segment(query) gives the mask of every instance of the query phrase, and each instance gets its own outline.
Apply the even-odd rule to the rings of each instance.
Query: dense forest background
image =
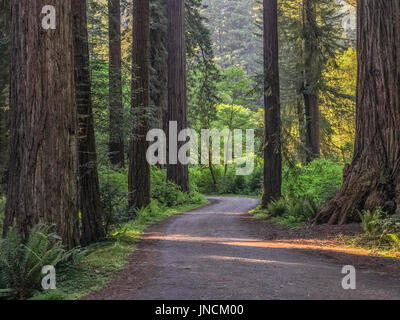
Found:
[[[399,213],[398,181],[399,171],[397,119],[398,111],[398,63],[394,60],[399,49],[380,39],[388,37],[391,44],[398,40],[398,23],[389,24],[399,16],[399,6],[392,0],[388,6],[381,6],[368,0],[285,0],[276,1],[246,0],[93,0],[51,1],[58,9],[59,28],[47,33],[34,23],[40,20],[32,14],[25,20],[19,17],[28,12],[40,12],[42,2],[0,0],[0,226],[5,235],[0,248],[0,267],[9,271],[8,277],[0,275],[0,289],[12,287],[14,296],[25,297],[31,295],[36,278],[27,284],[23,280],[28,272],[8,262],[33,259],[21,245],[39,246],[43,255],[56,263],[70,258],[75,248],[103,242],[107,249],[125,258],[131,252],[130,245],[120,240],[136,236],[150,223],[177,212],[206,203],[205,195],[240,195],[263,198],[259,209],[264,218],[281,218],[281,222],[290,226],[315,223],[343,224],[347,222],[374,222],[377,239],[385,229],[388,247],[398,245],[399,222],[378,222],[390,214]],[[236,175],[236,164],[224,164],[221,150],[221,164],[149,164],[146,159],[146,133],[156,127],[167,133],[171,121],[176,121],[179,130],[190,127],[200,134],[202,129],[255,130],[254,154],[246,150],[241,159],[255,159],[255,168],[248,176]],[[391,13],[387,23],[380,25],[373,13],[375,9],[382,16]],[[388,95],[374,96],[375,88],[382,88]],[[377,56],[385,56],[390,68],[384,67]],[[206,148],[210,156],[215,146],[208,140]],[[11,276],[16,268],[21,271],[18,280]],[[370,30],[362,18],[377,27]],[[13,251],[22,253],[16,258]],[[373,37],[381,40],[374,44]]]
[[[336,193],[341,185],[343,165],[351,161],[354,148],[357,57],[355,46],[355,6],[345,1],[315,0],[311,2],[282,0],[278,5],[280,87],[283,171],[283,196],[297,198],[309,195],[316,204],[327,199]],[[190,193],[185,196],[183,184],[174,185],[162,165],[148,168],[151,179],[151,198],[169,206],[184,202],[187,197],[197,199],[202,194],[240,194],[260,196],[263,188],[264,108],[262,3],[251,0],[208,1],[187,0],[184,5],[184,11],[187,88],[187,125],[200,133],[201,129],[254,129],[256,133],[255,152],[255,170],[248,176],[236,176],[234,165],[191,165],[188,169]],[[133,214],[131,209],[136,200],[130,197],[133,188],[146,189],[146,185],[134,186],[135,181],[143,180],[129,163],[130,141],[140,132],[142,122],[149,128],[161,128],[166,132],[171,119],[168,100],[168,20],[167,2],[160,0],[149,1],[149,43],[148,47],[149,65],[149,105],[145,108],[131,108],[138,97],[132,84],[133,53],[135,32],[132,13],[132,1],[121,0],[100,1],[88,0],[87,5],[87,28],[88,62],[91,89],[90,93],[91,109],[80,111],[89,116],[93,112],[94,144],[81,145],[83,152],[96,155],[81,161],[96,164],[99,180],[99,205],[87,205],[88,211],[101,211],[107,229],[116,222],[129,219]],[[2,150],[6,150],[8,132],[6,118],[8,107],[8,67],[1,67],[1,138]],[[2,52],[7,53],[7,32],[9,25],[6,7],[8,1],[2,1]],[[6,152],[1,152],[1,163],[4,192],[8,174]],[[89,187],[96,179],[97,173],[87,174],[87,163],[81,171]],[[8,53],[1,55],[1,65],[9,65]]]

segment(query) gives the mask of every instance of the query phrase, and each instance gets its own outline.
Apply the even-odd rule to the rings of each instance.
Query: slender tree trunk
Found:
[[[15,223],[25,240],[33,226],[39,223],[54,224],[66,247],[71,248],[79,245],[79,232],[77,171],[78,167],[76,137],[77,133],[74,73],[74,58],[71,2],[63,0],[11,0],[12,26],[11,46],[12,50],[10,128],[10,157],[9,172],[8,191],[4,226],[6,230]],[[56,30],[43,30],[40,12],[45,5],[53,5],[57,10]]]
[[[168,34],[168,117],[169,121],[177,121],[178,129],[178,133],[182,130],[187,128],[187,108],[186,85],[186,57],[184,7],[184,1],[180,0],[168,0],[168,21],[169,25]],[[189,189],[188,165],[176,164],[169,164],[167,167],[167,179],[181,187],[182,191],[187,192]],[[180,147],[184,142],[178,143],[178,151]]]
[[[279,78],[278,53],[277,1],[278,0],[264,0],[263,6],[264,16],[264,90],[265,116],[264,175],[264,184],[262,200],[263,207],[266,207],[270,201],[281,198],[282,168],[281,143],[280,95]]]
[[[380,206],[386,211],[400,214],[400,65],[400,4],[398,0],[358,0],[358,74],[357,97],[356,133],[355,152],[351,165],[347,166],[344,171],[344,183],[338,195],[324,207],[317,218],[317,222],[333,224],[342,224],[358,218],[354,211],[365,209],[373,210]]]
[[[305,57],[304,84],[302,89],[304,100],[306,124],[306,159],[307,163],[320,156],[320,135],[319,131],[320,113],[318,99],[317,77],[319,73],[315,69],[318,59],[317,52],[318,52],[316,43],[318,36],[316,32],[316,17],[313,0],[303,0],[303,13],[304,35],[305,39],[304,44]]]
[[[72,0],[72,6],[74,17],[74,28],[75,70],[76,98],[78,119],[79,137],[78,145],[79,159],[79,179],[80,207],[82,218],[82,228],[81,243],[84,245],[101,240],[105,237],[102,210],[100,200],[100,192],[97,168],[97,160],[95,139],[91,97],[91,83],[89,65],[89,53],[86,10],[87,12],[87,7],[86,0]]]
[[[124,166],[124,150],[123,127],[123,115],[122,92],[121,59],[121,13],[120,0],[108,0],[109,20],[109,107],[110,127],[109,150],[110,162],[115,165],[122,167]]]
[[[306,158],[307,154],[306,149],[306,140],[307,132],[306,134],[305,116],[304,107],[302,101],[302,97],[298,95],[297,100],[297,104],[298,126],[298,131],[300,143],[299,154],[301,161],[303,165],[307,163],[307,159]]]
[[[130,207],[139,209],[146,206],[150,203],[150,167],[146,157],[148,146],[146,139],[148,129],[149,113],[149,38],[150,31],[149,20],[149,0],[135,0],[133,12],[133,65],[132,88],[132,108],[134,121],[133,126],[133,132],[131,140],[129,174],[129,203]]]
[[[8,114],[7,110],[9,102],[9,85],[10,81],[9,78],[10,60],[9,49],[10,27],[9,29],[10,4],[8,0],[0,0],[0,78],[0,195],[5,194],[6,187],[8,158],[8,127],[7,122]]]
[[[209,143],[208,148],[208,154],[209,168],[213,183],[214,191],[216,191],[217,187],[217,183],[215,175],[213,168],[212,157],[212,152],[211,143]]]

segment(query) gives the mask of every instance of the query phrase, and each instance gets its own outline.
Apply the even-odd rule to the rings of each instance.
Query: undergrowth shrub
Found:
[[[311,197],[315,203],[324,203],[331,199],[338,191],[342,184],[343,166],[330,160],[317,159],[306,166],[300,167],[290,167],[284,166],[283,171],[283,177],[282,192],[283,196],[293,199],[298,199],[302,197]],[[225,169],[223,165],[213,167],[216,183],[216,187],[214,185],[210,171],[207,166],[199,166],[190,168],[190,178],[202,194],[242,194],[260,196],[262,192],[263,184],[263,167],[255,167],[252,173],[247,176],[238,176],[234,165],[229,165],[225,174]]]
[[[4,239],[0,239],[0,289],[0,293],[10,298],[23,299],[29,297],[35,289],[40,288],[42,276],[41,272],[44,265],[49,265],[56,266],[62,262],[67,261],[74,251],[67,251],[63,249],[60,238],[52,231],[52,227],[41,225],[37,225],[32,229],[28,240],[24,243],[16,228],[11,228]]]
[[[127,177],[128,173],[126,169],[122,169],[118,171],[103,167],[99,169],[100,191],[101,203],[103,211],[105,227],[106,231],[108,232],[113,224],[123,222],[133,218],[133,214],[129,210],[127,205],[128,201],[128,181]]]
[[[304,196],[303,197],[292,199],[285,197],[275,201],[271,201],[265,210],[260,207],[252,212],[259,218],[267,219],[276,218],[282,223],[289,225],[305,223],[312,221],[316,216],[320,208],[319,204],[314,201],[312,197]]]
[[[289,168],[285,167],[283,171],[283,178],[282,191],[284,196],[295,199],[295,198],[308,197],[312,198],[315,203],[323,203],[329,201],[339,190],[342,184],[343,166],[330,160],[320,159],[316,159],[306,166],[302,167]]]
[[[101,168],[99,171],[102,208],[104,212],[104,218],[107,231],[110,231],[112,225],[127,222],[137,217],[137,212],[128,208],[128,169],[121,169],[118,171],[108,168]],[[187,204],[204,202],[204,196],[199,193],[195,184],[191,183],[190,188],[190,194],[182,192],[179,186],[167,180],[166,175],[166,170],[162,170],[153,165],[151,168],[151,199],[156,200],[161,207],[172,207]]]
[[[360,243],[373,246],[377,245],[378,247],[391,250],[400,251],[400,219],[392,217],[390,217],[387,212],[383,212],[381,208],[379,208],[373,211],[365,210],[359,213],[362,222],[362,226],[365,233],[359,240]]]

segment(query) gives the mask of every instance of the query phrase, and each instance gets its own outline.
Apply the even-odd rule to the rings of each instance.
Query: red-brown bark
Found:
[[[168,122],[177,121],[178,133],[182,130],[187,128],[187,106],[186,83],[186,56],[185,33],[185,18],[184,1],[180,0],[168,0],[168,87]],[[185,192],[189,190],[188,165],[176,164],[169,164],[167,167],[167,179],[178,185]],[[178,143],[178,150],[183,143]]]
[[[54,224],[66,247],[71,248],[79,245],[78,195],[77,180],[77,133],[75,93],[72,9],[70,1],[60,0],[12,0],[11,45],[12,50],[11,77],[10,138],[10,153],[9,174],[6,213],[4,225],[6,231],[14,223],[25,239],[27,237],[32,226],[39,223]],[[56,8],[57,20],[56,30],[42,28],[42,8],[46,5],[52,5]]]
[[[317,218],[317,222],[327,222],[331,224],[342,224],[355,218],[354,210],[382,208],[387,211],[400,213],[400,64],[400,4],[398,0],[358,0],[358,79],[355,153],[351,164],[345,168],[343,186],[338,195],[324,207]]]
[[[268,203],[281,197],[282,169],[281,141],[280,97],[278,55],[278,33],[277,0],[264,0],[264,4],[263,8],[264,12],[264,92],[265,114],[264,160],[264,181],[262,201],[263,207],[267,207]]]
[[[87,8],[86,0],[72,0],[72,5],[74,17],[74,38],[75,60],[75,73],[76,95],[79,134],[78,139],[79,165],[79,191],[80,197],[79,201],[82,219],[82,226],[81,243],[84,245],[97,241],[102,240],[105,236],[102,211],[100,200],[100,192],[97,165],[97,159],[91,96],[91,83],[89,65],[89,48],[88,43],[87,20],[86,14]]]
[[[146,206],[150,203],[150,167],[147,161],[146,156],[148,145],[146,137],[149,126],[148,124],[149,120],[149,35],[150,31],[149,20],[149,0],[135,0],[134,4],[133,29],[133,37],[134,41],[133,48],[133,62],[132,95],[133,129],[130,146],[129,167],[129,203],[130,207],[139,209]]]
[[[108,0],[109,20],[109,116],[110,126],[109,149],[109,156],[111,164],[123,167],[125,159],[124,154],[123,123],[122,85],[122,73],[121,69],[122,65],[121,50],[121,9],[120,0]]]

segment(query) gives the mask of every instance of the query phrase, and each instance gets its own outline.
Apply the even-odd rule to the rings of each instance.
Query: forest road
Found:
[[[356,270],[356,290],[343,290],[342,285],[342,266],[333,259],[294,248],[272,245],[275,240],[268,240],[268,235],[263,232],[262,223],[252,218],[247,212],[258,205],[257,199],[226,197],[211,197],[209,205],[180,215],[171,217],[148,228],[125,270],[118,274],[108,287],[85,298],[90,299],[146,300],[229,299],[236,300],[257,299],[400,299],[400,278],[367,270]]]

